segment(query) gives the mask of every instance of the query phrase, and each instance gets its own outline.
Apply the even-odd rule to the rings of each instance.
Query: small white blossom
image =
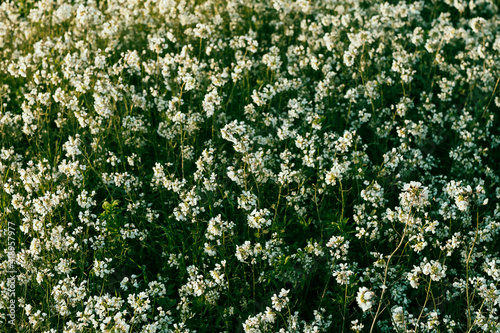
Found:
[[[373,304],[373,300],[371,299],[374,297],[374,293],[367,288],[365,287],[361,287],[358,291],[356,299],[357,302],[359,307],[365,312],[370,310]]]

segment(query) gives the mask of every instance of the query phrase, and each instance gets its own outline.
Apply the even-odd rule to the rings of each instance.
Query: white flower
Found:
[[[138,294],[132,294],[128,295],[127,302],[131,305],[134,310],[134,313],[139,314],[143,313],[147,311],[151,308],[150,301],[150,300],[146,292],[142,292]]]
[[[422,269],[420,267],[416,266],[415,265],[411,272],[407,274],[407,278],[410,282],[411,287],[417,289],[419,285],[419,276],[418,276],[422,271]]]
[[[351,322],[351,329],[355,332],[361,332],[361,331],[364,327],[365,326],[361,323],[358,322],[360,321],[356,319]]]
[[[92,270],[95,274],[97,276],[102,278],[106,275],[114,273],[114,268],[107,268],[109,267],[108,263],[109,263],[113,260],[110,258],[105,258],[105,259],[106,260],[100,261],[96,259],[94,261],[94,265]]]
[[[271,52],[269,54],[265,54],[262,59],[262,63],[264,63],[270,69],[274,71],[275,70],[279,69],[282,63],[278,54],[279,50],[276,46],[272,46],[270,49]]]
[[[400,202],[403,209],[408,210],[412,207],[421,208],[431,203],[428,200],[429,195],[429,191],[427,187],[421,186],[423,185],[419,182],[412,181],[404,185],[402,194],[400,192]]]
[[[238,204],[238,208],[241,208],[248,211],[249,210],[256,206],[258,198],[257,196],[249,191],[242,191],[242,193],[238,199],[237,198]]]
[[[457,207],[460,211],[466,211],[468,208],[469,204],[465,197],[461,194],[457,196],[455,200],[455,203]]]
[[[374,303],[370,300],[374,297],[374,293],[367,288],[365,287],[361,287],[358,291],[357,295],[356,300],[359,306],[363,311],[364,312],[369,311],[373,304]]]
[[[235,254],[238,260],[242,262],[245,262],[248,257],[251,256],[252,252],[251,247],[251,243],[250,241],[246,241],[243,245],[240,246],[236,245],[236,254]]]
[[[351,276],[355,274],[354,273],[351,269],[350,271],[348,264],[342,263],[339,266],[339,270],[334,270],[332,274],[336,278],[336,282],[341,285],[347,285]]]
[[[350,49],[346,51],[343,56],[344,63],[347,67],[351,67],[354,63],[356,56],[356,52],[352,52],[355,51]]]
[[[128,290],[128,286],[127,285],[129,281],[129,278],[128,277],[124,277],[120,283],[120,288],[125,291]]]
[[[404,309],[400,306],[398,306],[392,309],[392,318],[394,323],[396,327],[404,327],[405,323],[405,316]]]
[[[68,141],[63,144],[63,148],[66,152],[66,156],[74,158],[82,153],[79,149],[80,141],[81,143],[80,136],[77,134],[74,139],[72,136],[69,136]]]
[[[205,253],[206,253],[210,256],[215,256],[216,254],[215,247],[212,245],[208,243],[204,243],[204,249]]]
[[[65,21],[71,18],[72,14],[73,7],[71,5],[67,4],[63,4],[55,11],[54,11],[53,15],[55,23],[60,23]]]
[[[337,179],[341,180],[346,172],[348,171],[349,165],[352,163],[348,161],[339,164],[337,159],[335,159],[332,167],[330,171],[327,172],[325,176],[325,180],[326,184],[331,185],[335,185]]]
[[[440,262],[432,260],[429,262],[425,262],[421,264],[422,272],[425,275],[430,275],[431,279],[434,281],[438,281],[445,277],[446,275],[447,266],[443,265]]]
[[[265,209],[258,210],[254,209],[248,217],[248,223],[249,227],[259,229],[263,227],[264,226],[270,226],[272,223],[271,219],[266,219],[266,216],[269,216],[270,214],[269,210]]]
[[[273,295],[272,300],[272,305],[275,310],[279,312],[280,310],[281,312],[282,308],[286,306],[289,301],[289,299],[287,296],[289,292],[289,290],[283,289],[281,289],[279,296],[275,294]]]
[[[96,205],[96,201],[92,199],[94,198],[93,197],[96,193],[95,191],[91,191],[93,192],[89,195],[87,194],[89,194],[86,190],[82,190],[82,192],[78,195],[77,200],[78,205],[81,207],[86,209],[91,208],[91,207]]]
[[[481,31],[486,24],[488,22],[483,18],[481,17],[477,17],[470,20],[469,23],[470,26],[473,31],[473,32],[477,33]]]

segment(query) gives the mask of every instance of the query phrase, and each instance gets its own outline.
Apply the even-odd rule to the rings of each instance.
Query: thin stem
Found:
[[[467,313],[467,326],[469,331],[472,327],[471,321],[470,304],[471,300],[469,294],[469,265],[473,250],[478,236],[479,214],[479,210],[477,210],[476,228],[475,232],[475,236],[468,254],[466,262],[466,291]]]
[[[428,300],[431,286],[432,282],[432,279],[429,280],[429,284],[428,286],[425,300],[423,306],[416,323],[415,324],[415,333],[419,332],[418,331],[418,324],[420,320],[425,309],[426,304]]]
[[[342,332],[344,332],[346,318],[347,306],[348,287],[347,283],[346,285],[344,299],[343,312],[342,317],[343,315],[343,319]]]
[[[378,304],[377,310],[374,317],[370,330],[370,333],[373,332],[374,326],[377,319],[381,312],[380,310],[385,292],[387,288],[386,286],[387,276],[389,264],[392,258],[397,251],[398,251],[402,244],[405,238],[408,227],[408,224],[411,217],[411,208],[408,214],[408,218],[405,224],[405,228],[401,237],[401,239],[395,250],[392,252],[388,258],[387,263],[385,267],[384,276],[381,295]]]

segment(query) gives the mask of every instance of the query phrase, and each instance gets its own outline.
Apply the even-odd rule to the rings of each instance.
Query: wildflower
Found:
[[[406,320],[405,317],[405,313],[403,307],[399,306],[395,306],[392,310],[392,318],[394,323],[396,327],[401,328],[403,328],[405,325]]]
[[[275,310],[279,312],[288,304],[289,300],[287,296],[289,292],[290,291],[282,288],[279,294],[279,295],[274,294],[272,298],[272,305]]]
[[[446,276],[446,274],[447,266],[443,265],[441,265],[441,263],[437,261],[432,260],[429,262],[424,261],[421,265],[423,275],[430,275],[431,279],[434,281],[439,281]]]
[[[361,287],[358,291],[356,299],[357,302],[359,307],[365,312],[370,310],[373,304],[372,297],[373,299],[374,293],[367,288],[365,287]]]
[[[348,170],[348,168],[351,163],[350,161],[346,161],[342,163],[338,163],[338,162],[337,158],[336,160],[335,158],[333,166],[330,171],[326,172],[325,179],[326,184],[331,185],[335,185],[337,180],[339,180],[343,179],[344,175]]]
[[[249,191],[243,191],[239,198],[238,199],[238,208],[241,208],[247,211],[251,209],[257,205],[257,203],[258,197],[254,194]]]
[[[402,194],[400,192],[400,199],[401,205],[405,210],[409,210],[413,207],[419,209],[431,203],[428,200],[429,195],[429,191],[427,187],[421,186],[423,185],[419,182],[412,181],[404,185]]]
[[[262,59],[262,62],[267,65],[269,69],[274,71],[275,70],[279,69],[282,63],[279,54],[278,55],[279,50],[277,47],[273,46],[270,49],[270,53],[264,55]]]
[[[409,281],[412,288],[418,288],[419,284],[419,276],[418,276],[422,271],[420,267],[416,266],[414,266],[414,267],[410,273],[407,273],[407,278]]]
[[[475,17],[469,21],[469,24],[474,33],[479,33],[483,28],[486,24],[487,22],[484,18],[480,17]]]
[[[239,261],[244,262],[245,262],[247,258],[251,255],[251,243],[250,241],[246,241],[242,246],[236,245],[236,256]]]
[[[352,330],[357,333],[361,332],[363,330],[364,326],[362,323],[360,323],[358,319],[351,321],[351,330]]]
[[[67,142],[63,145],[63,149],[66,150],[66,157],[71,157],[74,161],[74,158],[82,153],[79,148],[80,142],[80,136],[77,134],[74,139],[72,136],[69,137]]]
[[[249,227],[253,228],[260,229],[264,226],[270,226],[272,222],[271,219],[267,219],[266,217],[270,215],[270,214],[269,210],[265,209],[258,210],[254,209],[248,217],[248,223]]]
[[[95,259],[93,269],[92,269],[96,276],[103,278],[104,278],[105,275],[111,274],[114,272],[114,268],[108,268],[108,263],[109,263],[113,260],[110,258],[104,258],[106,259],[102,261]]]
[[[344,62],[344,63],[347,67],[351,67],[354,63],[356,57],[356,53],[352,50],[347,50],[344,54],[343,58]]]

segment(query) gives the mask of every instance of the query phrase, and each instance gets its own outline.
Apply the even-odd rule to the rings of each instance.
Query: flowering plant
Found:
[[[354,332],[500,332],[500,176],[498,172],[500,137],[500,37],[498,29],[500,3],[494,0],[446,1],[302,0],[143,0],[4,0],[0,5],[0,231],[0,326],[9,332]]]

